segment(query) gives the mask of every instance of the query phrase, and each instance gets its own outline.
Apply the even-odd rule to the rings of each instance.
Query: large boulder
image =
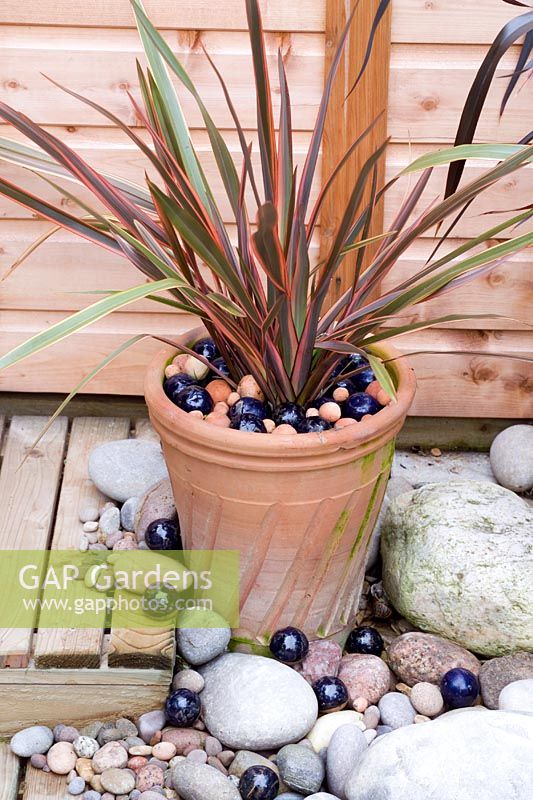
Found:
[[[489,656],[504,655],[515,651],[533,649],[533,541],[533,511],[515,494],[494,484],[472,481],[457,481],[446,484],[431,484],[397,498],[391,505],[382,534],[383,580],[386,593],[397,610],[419,628],[445,637],[475,652]]]
[[[205,687],[201,695],[204,722],[212,735],[217,737],[225,746],[232,749],[265,750],[277,748],[300,740],[309,732],[317,719],[318,707],[316,695],[307,681],[293,669],[270,658],[239,653],[229,653],[221,656],[200,669],[205,681]]]
[[[459,713],[453,712],[429,723],[402,728],[378,739],[356,763],[345,784],[346,800],[458,800],[523,800],[533,796],[533,716],[497,711],[480,712],[469,708]]]

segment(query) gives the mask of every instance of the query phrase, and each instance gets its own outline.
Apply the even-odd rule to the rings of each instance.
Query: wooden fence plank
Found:
[[[56,420],[33,450],[29,450],[48,420],[42,417],[14,417],[9,428],[0,477],[0,549],[37,550],[45,549],[48,545],[62,465],[67,432],[67,421],[64,417]],[[31,629],[3,629],[0,633],[0,667],[25,667],[29,660],[32,635]]]
[[[63,92],[42,76],[43,64],[55,81],[84,95],[89,95],[129,124],[137,126],[138,120],[128,96],[129,91],[140,102],[140,95],[135,58],[141,58],[141,45],[137,42],[117,49],[117,39],[94,46],[95,39],[84,48],[45,49],[38,29],[33,29],[31,40],[23,48],[18,40],[13,47],[3,44],[0,62],[0,99],[44,124],[87,125],[102,125],[103,119],[97,112]],[[282,41],[274,36],[269,38],[268,59],[272,77],[274,107],[279,110],[279,88],[276,64],[278,47],[284,54],[292,100],[293,124],[295,129],[312,130],[322,91],[324,62],[323,35],[309,36],[287,34]],[[252,65],[248,36],[243,33],[226,33],[220,51],[213,53],[217,65],[226,80],[243,128],[256,128],[255,90],[251,78]],[[215,75],[204,53],[198,47],[203,40],[193,42],[188,35],[176,39],[176,49],[218,127],[233,129],[233,121]],[[193,128],[204,128],[204,121],[192,96],[182,85],[176,85],[188,124]]]
[[[99,492],[88,476],[87,467],[89,455],[93,448],[106,442],[129,437],[129,420],[117,418],[78,417],[73,421],[51,548],[58,550],[78,549],[82,527],[78,517],[81,507],[95,505],[99,507],[107,499]],[[36,667],[58,667],[99,668],[101,661],[101,654],[105,620],[105,612],[101,617],[102,628],[80,629],[50,629],[38,631],[34,652]],[[87,589],[87,596],[97,593]]]
[[[65,0],[53,3],[49,0],[26,6],[13,0],[4,0],[2,8],[2,22],[19,25],[47,25],[53,22],[58,26],[134,27],[134,17],[129,0],[113,0],[112,4],[104,0],[96,0],[85,6]],[[145,7],[148,14],[157,27],[246,30],[246,17],[243,0],[227,0],[219,5],[207,0],[180,0],[179,4],[165,0],[146,0]],[[300,0],[293,5],[282,0],[264,0],[261,4],[266,29],[278,31],[322,31],[324,27],[324,0]]]
[[[513,16],[523,13],[528,9],[510,6],[498,1],[484,3],[483,6],[466,3],[462,0],[446,0],[442,2],[435,0],[395,0],[392,4],[393,13],[392,22],[392,41],[407,43],[452,43],[469,45],[477,43],[482,44],[491,44],[500,28]]]
[[[0,800],[16,800],[18,792],[18,781],[20,769],[20,763],[18,758],[12,752],[8,744],[0,744]]]

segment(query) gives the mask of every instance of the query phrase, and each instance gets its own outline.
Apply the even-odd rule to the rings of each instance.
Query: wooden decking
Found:
[[[0,629],[0,738],[36,721],[51,725],[64,720],[76,724],[92,719],[104,719],[137,713],[161,706],[171,678],[175,655],[174,630],[126,631],[108,627],[86,630],[40,630],[37,616],[32,629]],[[82,505],[103,503],[104,499],[87,476],[87,463],[90,450],[100,443],[131,436],[153,439],[155,435],[147,420],[124,417],[82,417],[57,419],[34,449],[32,445],[48,420],[43,416],[14,416],[0,419],[2,463],[0,473],[0,549],[78,549],[81,530],[78,514]]]

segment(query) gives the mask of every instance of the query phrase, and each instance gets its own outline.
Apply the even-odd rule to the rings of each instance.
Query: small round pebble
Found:
[[[169,761],[175,756],[177,752],[177,748],[173,743],[169,742],[160,742],[153,747],[152,754],[154,757],[163,761]]]
[[[158,786],[162,786],[164,781],[164,773],[162,768],[154,764],[148,764],[137,773],[135,784],[135,788],[136,788],[143,792]]]
[[[198,694],[203,690],[205,683],[203,676],[195,670],[189,669],[179,671],[176,675],[175,675],[172,686],[174,690],[183,689],[181,688],[187,689]]]
[[[18,757],[28,758],[35,754],[42,754],[47,752],[53,744],[54,738],[52,730],[45,726],[32,726],[16,733],[12,738],[10,742],[11,749]]]
[[[93,533],[99,530],[99,525],[97,521],[88,521],[83,524],[83,531],[86,533]]]
[[[198,764],[203,764],[207,763],[208,756],[205,750],[193,749],[186,755],[187,760],[193,763]]]
[[[81,795],[85,790],[85,781],[80,777],[76,777],[68,783],[67,789],[69,794],[74,796]]]
[[[98,507],[94,506],[84,506],[79,512],[79,518],[82,523],[93,522],[97,521],[99,517],[99,511]]]
[[[410,695],[410,701],[418,713],[430,717],[437,716],[442,710],[444,706],[442,695],[438,687],[433,684],[426,682],[421,682],[412,687]]]
[[[120,513],[121,525],[124,530],[129,531],[134,531],[134,523],[135,517],[139,504],[139,497],[134,496],[126,500],[121,509]]]
[[[47,754],[47,762],[50,769],[53,773],[60,775],[67,775],[75,767],[76,761],[76,755],[71,742],[58,742],[51,747]]]
[[[363,715],[363,722],[367,729],[376,729],[379,724],[380,720],[380,715],[379,708],[374,705],[370,705],[365,711]]]
[[[86,791],[83,796],[82,800],[101,800],[101,795],[98,791],[94,790],[90,790]]]
[[[68,742],[72,743],[79,738],[79,731],[72,726],[64,726],[58,734],[57,741],[62,742]]]
[[[101,532],[107,535],[114,533],[120,529],[120,512],[117,507],[107,508],[101,516],[99,522],[99,528]]]
[[[107,791],[115,795],[127,794],[135,788],[135,778],[128,769],[109,768],[100,775],[103,788]]]
[[[384,695],[378,703],[382,724],[389,726],[393,729],[397,729],[413,723],[416,715],[416,712],[408,697],[398,692],[391,692]]]
[[[392,732],[393,728],[391,726],[387,725],[378,725],[377,729],[376,730],[377,737],[384,735],[388,733]]]
[[[73,746],[76,753],[79,758],[92,758],[99,748],[100,746],[96,740],[87,736],[78,736],[73,742]]]
[[[47,760],[45,754],[33,754],[30,760],[31,766],[35,768],[40,770],[44,769],[47,765]]]

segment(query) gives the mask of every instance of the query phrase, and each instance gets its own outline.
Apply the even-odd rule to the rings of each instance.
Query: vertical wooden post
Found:
[[[379,145],[385,140],[387,133],[387,114],[391,42],[391,13],[390,8],[381,22],[375,38],[373,50],[365,73],[355,91],[345,100],[346,95],[356,79],[364,59],[372,23],[380,0],[363,0],[359,5],[352,23],[346,66],[339,71],[327,119],[323,150],[323,181],[328,176],[347,148],[370,123],[382,114],[373,130],[360,145],[347,164],[343,175],[336,183],[329,197],[329,204],[324,210],[321,222],[322,228],[321,257],[327,254],[338,223],[342,215],[346,201],[363,164]],[[326,65],[335,49],[336,41],[346,19],[345,4],[343,0],[326,0]],[[334,302],[351,283],[355,258],[346,256],[329,290],[329,303]],[[383,202],[375,210],[369,236],[377,235],[383,231]],[[383,184],[385,172],[385,161],[383,157],[378,170],[378,186]],[[369,246],[366,257],[371,255],[372,250]],[[350,0],[350,8],[355,3]]]

